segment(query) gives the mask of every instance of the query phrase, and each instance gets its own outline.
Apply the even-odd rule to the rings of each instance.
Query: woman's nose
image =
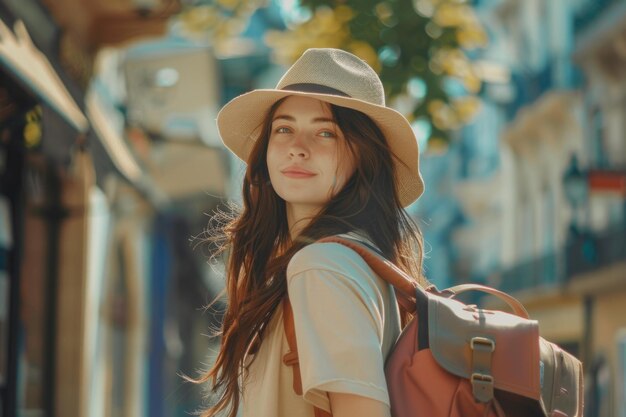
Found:
[[[289,150],[289,156],[291,157],[308,158],[309,152],[307,148],[303,138],[299,135],[299,136],[295,137],[290,145]]]

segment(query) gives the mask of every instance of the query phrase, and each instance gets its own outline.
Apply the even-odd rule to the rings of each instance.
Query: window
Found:
[[[590,123],[591,133],[591,140],[593,164],[597,167],[607,167],[609,164],[606,145],[606,133],[604,117],[602,110],[597,106],[591,110],[591,119]]]

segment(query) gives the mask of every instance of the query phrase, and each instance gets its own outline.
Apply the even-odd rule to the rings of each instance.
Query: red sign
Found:
[[[589,173],[589,187],[591,192],[606,192],[619,194],[626,197],[626,171],[620,171],[596,170],[591,170]]]

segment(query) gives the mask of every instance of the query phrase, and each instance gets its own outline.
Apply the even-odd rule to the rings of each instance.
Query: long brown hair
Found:
[[[243,206],[239,215],[226,225],[221,232],[230,251],[227,270],[226,287],[228,302],[221,330],[221,348],[213,367],[193,382],[203,383],[209,381],[212,385],[211,391],[217,395],[217,403],[202,412],[202,416],[209,417],[225,410],[230,417],[236,416],[240,399],[240,384],[244,369],[251,364],[243,359],[264,339],[264,332],[277,307],[287,292],[286,271],[289,261],[298,250],[322,237],[356,231],[368,237],[386,257],[418,280],[421,281],[422,239],[419,230],[402,208],[396,190],[392,155],[382,132],[366,115],[356,110],[330,105],[333,116],[344,136],[356,162],[356,171],[345,185],[308,224],[295,239],[291,240],[287,224],[285,203],[272,188],[266,163],[267,147],[274,113],[282,101],[278,101],[269,111],[261,128],[261,132],[249,156],[243,187]]]

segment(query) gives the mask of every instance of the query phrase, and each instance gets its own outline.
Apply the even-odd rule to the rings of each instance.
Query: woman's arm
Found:
[[[369,398],[353,394],[328,392],[333,417],[351,417],[355,416],[364,417],[389,417],[391,416],[389,407],[385,403]]]

